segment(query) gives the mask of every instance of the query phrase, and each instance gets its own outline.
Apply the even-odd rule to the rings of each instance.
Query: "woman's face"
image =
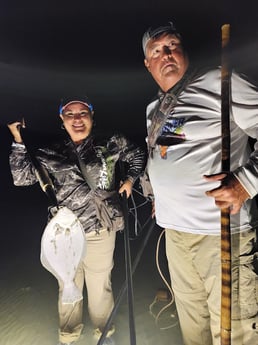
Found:
[[[60,116],[63,122],[65,128],[74,143],[79,144],[86,138],[88,137],[91,132],[93,125],[93,115],[89,108],[85,104],[78,102],[74,102],[69,104],[63,108],[62,113]]]

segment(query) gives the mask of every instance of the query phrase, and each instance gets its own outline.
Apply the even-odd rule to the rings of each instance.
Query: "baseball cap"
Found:
[[[87,106],[92,113],[93,111],[93,106],[88,97],[86,96],[72,96],[74,97],[70,97],[62,98],[59,107],[59,114],[62,114],[62,112],[64,109],[64,108],[73,103],[79,103],[83,104]]]
[[[176,34],[180,39],[181,37],[181,36],[178,32],[173,22],[171,21],[170,21],[164,25],[153,27],[148,28],[144,34],[142,40],[142,46],[145,57],[146,55],[146,47],[149,41],[149,40],[157,38],[161,35],[165,33],[170,34]]]

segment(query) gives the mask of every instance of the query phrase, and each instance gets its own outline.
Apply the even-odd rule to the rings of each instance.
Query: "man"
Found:
[[[232,255],[232,345],[251,345],[258,344],[258,334],[253,325],[257,320],[258,302],[257,276],[252,265],[256,254],[255,244],[258,221],[258,213],[254,197],[258,191],[258,145],[255,141],[254,151],[250,154],[249,136],[257,140],[258,132],[258,89],[241,76],[234,72],[231,79],[232,99],[230,116],[231,136],[231,173],[221,173],[221,72],[219,68],[200,71],[194,69],[191,65],[180,34],[171,22],[163,26],[148,29],[144,34],[142,41],[146,67],[160,88],[156,99],[147,106],[148,148],[149,152],[148,173],[154,197],[155,214],[158,225],[166,229],[166,254],[183,338],[185,345],[220,345],[221,278],[220,209],[230,207]]]
[[[121,221],[115,228],[115,220],[122,218],[116,186],[115,165],[119,162],[126,162],[128,167],[118,192],[130,196],[134,182],[143,169],[145,162],[145,153],[121,134],[114,134],[110,136],[97,136],[93,129],[94,114],[93,107],[86,97],[76,96],[68,99],[60,104],[59,115],[62,122],[62,128],[67,132],[67,137],[47,147],[43,147],[37,150],[36,156],[42,167],[46,169],[53,183],[59,207],[68,207],[78,218],[84,230],[87,248],[85,256],[80,263],[76,271],[74,281],[82,294],[85,282],[87,290],[88,310],[90,318],[94,328],[94,337],[99,339],[114,305],[111,278],[111,273],[113,266],[113,256],[115,245],[116,231],[123,229]],[[59,319],[59,345],[70,345],[75,343],[80,337],[83,327],[83,299],[72,303],[63,303],[61,296],[64,289],[64,282],[58,278],[59,288],[59,299],[58,303]],[[14,183],[18,186],[31,185],[37,182],[35,167],[29,157],[20,132],[21,122],[15,122],[8,125],[14,140],[10,157],[10,165]],[[107,337],[111,336],[115,330],[114,325],[107,331]],[[108,216],[101,211],[107,205]],[[100,201],[99,196],[103,196],[104,202]],[[111,339],[106,339],[106,343],[110,343]]]

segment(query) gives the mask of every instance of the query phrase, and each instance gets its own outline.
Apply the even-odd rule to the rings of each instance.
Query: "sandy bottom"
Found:
[[[25,243],[16,243],[14,247],[10,238],[6,243],[5,249],[1,253],[0,308],[0,345],[58,345],[57,283],[56,279],[42,267],[39,258],[40,237],[31,238],[27,235]],[[158,290],[165,287],[156,267],[156,248],[157,240],[160,230],[155,228],[144,250],[133,277],[133,288],[134,300],[133,309],[136,340],[137,345],[183,345],[181,337],[175,308],[174,304],[168,308],[155,321],[155,316],[168,302],[160,301],[153,305],[151,315],[149,308],[155,297]],[[129,312],[126,293],[117,310],[114,320],[116,331],[113,337],[115,344],[124,345],[130,344]],[[125,280],[124,243],[122,234],[118,234],[115,258],[115,266],[113,272],[113,286],[115,298],[119,293]],[[93,339],[91,326],[87,313],[87,301],[85,297],[85,308],[84,319],[85,327],[81,338],[77,344],[94,345],[98,342]],[[142,237],[131,241],[132,262],[142,246]],[[164,258],[161,258],[161,265]]]

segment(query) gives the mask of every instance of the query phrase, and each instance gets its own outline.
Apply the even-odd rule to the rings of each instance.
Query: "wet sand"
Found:
[[[56,345],[58,341],[57,284],[56,279],[41,265],[39,257],[40,251],[41,229],[45,222],[41,220],[37,224],[38,230],[34,232],[10,228],[9,234],[2,243],[1,257],[0,306],[0,345]],[[180,333],[174,304],[165,310],[155,322],[155,316],[169,302],[159,301],[153,305],[151,314],[149,309],[159,289],[166,288],[158,272],[156,264],[156,245],[161,230],[155,227],[144,249],[138,265],[133,276],[133,309],[136,340],[137,345],[183,345]],[[129,311],[127,300],[127,294],[125,294],[117,310],[114,320],[116,331],[113,337],[116,345],[130,345]],[[119,233],[117,237],[117,242],[114,260],[115,264],[112,277],[114,294],[116,299],[125,281],[124,243],[123,234]],[[84,327],[83,334],[77,345],[94,345],[98,342],[92,336],[92,328],[87,313],[87,298],[85,297]],[[132,262],[141,250],[145,233],[145,229],[140,236],[130,240]],[[167,275],[162,245],[159,261],[163,270],[163,274]],[[22,224],[25,229],[30,225],[25,214]],[[9,222],[13,228],[17,219]]]

